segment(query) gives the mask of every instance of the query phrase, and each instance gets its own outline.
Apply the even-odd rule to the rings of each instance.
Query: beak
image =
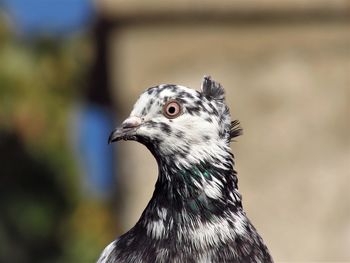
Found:
[[[109,144],[116,141],[123,140],[135,140],[136,138],[136,132],[139,127],[142,123],[142,122],[141,118],[132,116],[128,118],[122,123],[120,127],[116,128],[110,135],[108,141]]]

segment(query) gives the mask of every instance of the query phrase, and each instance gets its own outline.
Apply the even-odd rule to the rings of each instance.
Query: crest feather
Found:
[[[202,93],[207,99],[224,100],[224,89],[220,83],[213,80],[212,80],[210,76],[204,76],[202,84]]]
[[[230,130],[229,132],[229,136],[230,140],[234,139],[234,138],[239,136],[243,134],[243,130],[240,125],[240,122],[237,120],[235,120],[231,122]]]

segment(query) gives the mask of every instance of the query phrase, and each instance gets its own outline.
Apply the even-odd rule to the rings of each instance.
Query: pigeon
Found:
[[[152,197],[135,226],[106,247],[97,262],[102,263],[137,262],[151,263],[155,262],[178,263],[188,262],[249,263],[272,263],[273,261],[268,249],[243,210],[241,198],[237,185],[237,175],[234,165],[234,156],[231,151],[230,142],[243,132],[237,120],[231,121],[229,108],[225,103],[225,93],[221,84],[215,81],[209,76],[205,76],[200,91],[178,85],[164,84],[147,89],[136,102],[130,115],[109,137],[109,143],[122,140],[136,141],[147,147],[157,161],[158,167],[158,177]]]

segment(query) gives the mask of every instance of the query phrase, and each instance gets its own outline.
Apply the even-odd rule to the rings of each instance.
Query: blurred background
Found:
[[[94,262],[107,244],[135,224],[151,196],[157,175],[156,161],[143,146],[130,141],[108,146],[107,139],[111,130],[127,117],[138,96],[145,88],[162,83],[173,83],[199,89],[203,75],[209,74],[224,85],[232,115],[241,121],[245,133],[231,146],[236,156],[240,190],[247,213],[265,240],[277,262],[350,261],[350,0],[319,1],[297,0],[207,1],[181,0],[177,1],[67,0],[1,0],[0,8],[0,262]]]

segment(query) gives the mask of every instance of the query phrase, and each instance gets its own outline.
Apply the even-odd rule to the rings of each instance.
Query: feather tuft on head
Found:
[[[235,120],[231,122],[231,128],[230,126],[229,136],[231,141],[235,138],[243,134],[243,130],[240,125],[240,122],[237,120]]]
[[[210,99],[220,100],[224,100],[224,89],[220,83],[213,80],[212,80],[210,76],[204,76],[201,89],[202,89],[202,93],[207,99],[212,100]]]

